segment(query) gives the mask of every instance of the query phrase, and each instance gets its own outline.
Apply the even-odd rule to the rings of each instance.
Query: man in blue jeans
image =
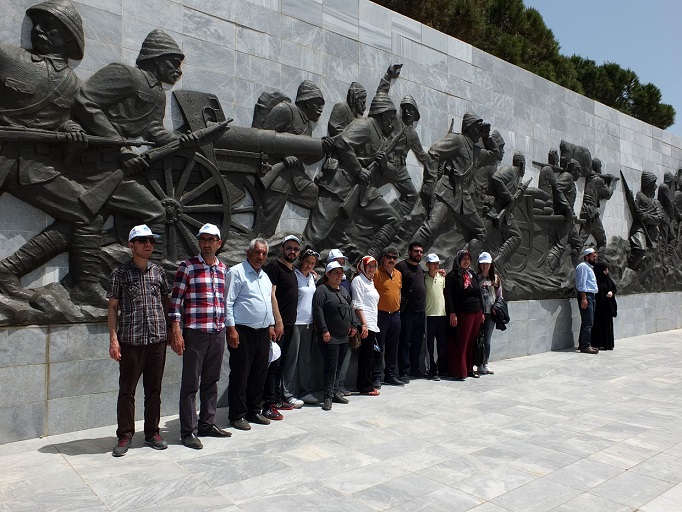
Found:
[[[582,353],[594,354],[598,354],[599,350],[591,346],[591,335],[595,309],[595,295],[598,290],[595,273],[594,275],[593,266],[597,259],[597,253],[594,248],[590,247],[583,250],[582,254],[583,260],[576,268],[575,280],[581,317],[581,324],[579,340],[579,348]]]

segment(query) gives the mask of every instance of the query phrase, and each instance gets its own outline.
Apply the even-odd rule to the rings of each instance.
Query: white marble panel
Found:
[[[322,0],[281,0],[281,13],[288,16],[294,17],[316,26],[321,27],[323,23],[323,9]]]
[[[359,37],[359,0],[325,0],[323,7],[323,21],[322,26],[326,29],[357,41]]]

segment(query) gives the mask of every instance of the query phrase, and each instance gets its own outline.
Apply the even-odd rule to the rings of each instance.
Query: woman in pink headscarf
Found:
[[[378,308],[379,294],[373,285],[373,277],[377,269],[377,260],[371,256],[364,256],[357,265],[357,276],[351,281],[352,305],[361,324],[361,343],[358,353],[357,388],[361,394],[376,396],[381,393],[373,386],[373,363],[376,341],[376,336],[379,331],[377,323],[378,319]]]

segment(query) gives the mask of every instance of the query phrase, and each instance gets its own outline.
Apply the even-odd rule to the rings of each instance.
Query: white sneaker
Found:
[[[318,399],[311,393],[310,393],[300,398],[302,399],[299,399],[304,403],[310,405],[315,405],[319,403]]]
[[[304,401],[298,399],[292,396],[292,397],[287,398],[285,401],[291,405],[296,409],[300,408],[304,405]]]
[[[484,371],[485,369],[485,374],[488,374],[491,375],[495,373],[489,368],[488,364],[485,364],[483,367]]]

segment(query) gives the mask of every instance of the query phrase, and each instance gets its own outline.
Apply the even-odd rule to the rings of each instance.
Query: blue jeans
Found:
[[[578,299],[579,308],[581,319],[581,323],[579,339],[578,341],[580,350],[591,346],[591,333],[594,319],[595,303],[595,294],[587,292],[585,295],[587,299],[587,306],[584,310],[580,306],[581,299],[579,294]]]

